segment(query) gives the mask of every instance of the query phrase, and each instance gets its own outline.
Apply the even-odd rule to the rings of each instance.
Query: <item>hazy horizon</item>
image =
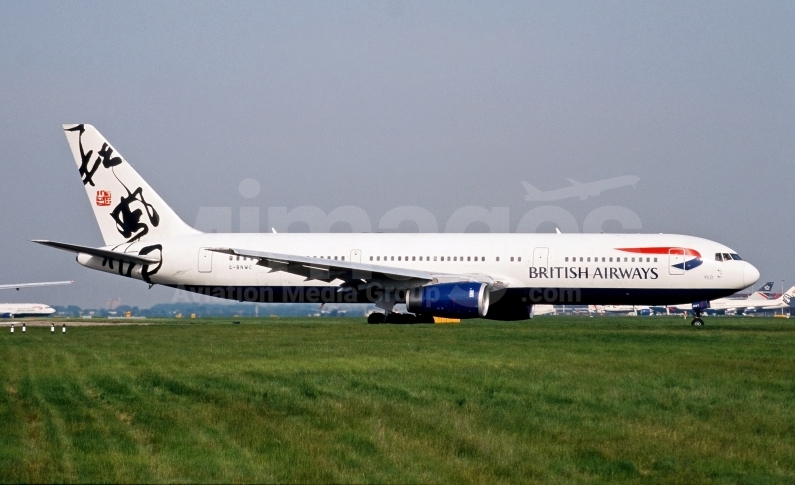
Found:
[[[317,207],[326,214],[342,206],[360,207],[375,231],[383,215],[395,207],[416,206],[429,210],[443,231],[451,215],[462,207],[505,208],[511,233],[526,212],[548,204],[571,214],[581,232],[588,215],[601,207],[622,206],[638,216],[642,226],[632,232],[691,234],[725,243],[760,269],[762,280],[793,285],[795,264],[790,258],[793,230],[789,215],[789,175],[795,156],[795,4],[788,2],[521,3],[387,2],[194,3],[0,2],[0,82],[2,182],[0,224],[0,284],[72,279],[70,287],[0,292],[0,302],[31,302],[101,308],[111,297],[142,308],[174,299],[174,290],[84,269],[70,254],[29,243],[32,238],[99,246],[102,240],[61,128],[62,123],[92,123],[188,224],[195,224],[205,208],[230,207],[232,231],[240,230],[239,208],[260,207],[259,230],[270,231],[269,208]],[[542,202],[527,201],[523,180],[544,191],[620,176],[638,176],[638,183],[604,191],[599,196]],[[259,194],[249,198],[239,185],[249,178],[259,182]],[[468,231],[485,231],[484,224],[472,224]]]

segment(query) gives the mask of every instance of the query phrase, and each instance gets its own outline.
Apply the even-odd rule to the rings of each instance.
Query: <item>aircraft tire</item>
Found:
[[[374,312],[367,316],[367,323],[370,324],[380,324],[385,322],[385,315],[382,313],[376,312]]]
[[[696,326],[703,326],[704,324],[703,320],[700,318],[695,318],[691,323],[691,325]]]

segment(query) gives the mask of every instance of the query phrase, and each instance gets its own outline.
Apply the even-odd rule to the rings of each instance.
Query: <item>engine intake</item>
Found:
[[[430,285],[412,289],[406,293],[406,307],[409,312],[421,314],[430,314],[434,316],[456,318],[473,318],[484,317],[488,311],[489,303],[489,292],[486,284],[477,282],[458,282]]]

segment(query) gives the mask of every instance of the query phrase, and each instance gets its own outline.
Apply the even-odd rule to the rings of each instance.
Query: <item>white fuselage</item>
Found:
[[[47,305],[34,303],[5,303],[0,305],[0,316],[5,318],[49,316],[55,313],[55,310]]]
[[[259,266],[254,259],[217,253],[206,249],[224,247],[349,261],[400,268],[417,269],[433,273],[484,276],[494,281],[491,289],[520,290],[528,303],[635,304],[676,304],[727,296],[756,282],[760,273],[745,261],[714,261],[712,254],[734,252],[722,244],[692,236],[653,234],[364,234],[335,233],[327,234],[200,234],[148,240],[114,246],[114,250],[135,254],[147,247],[146,254],[160,256],[162,262],[156,269],[116,262],[112,266],[100,257],[79,253],[77,260],[86,267],[121,274],[153,283],[199,291],[200,287],[216,289],[219,297],[241,300],[259,301],[242,294],[246,288],[291,287],[337,287],[342,281],[325,282]],[[562,297],[563,290],[577,290],[569,301]],[[690,252],[670,251],[665,248],[685,248]],[[413,287],[411,281],[395,283]],[[694,267],[688,267],[696,259],[701,261]],[[646,252],[626,251],[639,248]]]
[[[91,124],[64,124],[63,129],[106,247],[96,248],[55,241],[40,240],[35,242],[78,254],[77,260],[87,267],[220,298],[257,302],[343,302],[374,303],[389,314],[396,303],[406,303],[407,310],[421,317],[436,316],[514,320],[530,318],[535,304],[643,305],[702,302],[727,296],[756,282],[760,273],[724,245],[696,237],[658,234],[305,234],[203,234],[185,223]],[[530,198],[538,195],[536,189],[526,184]],[[613,179],[607,185],[638,181]],[[578,184],[572,191],[582,195],[582,185]]]

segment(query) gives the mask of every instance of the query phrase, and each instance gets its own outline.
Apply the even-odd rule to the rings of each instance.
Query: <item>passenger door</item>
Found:
[[[545,247],[534,248],[533,255],[532,266],[538,268],[544,268],[548,267],[548,261],[549,249]]]
[[[198,256],[198,271],[201,273],[208,273],[212,271],[212,259],[214,252],[210,251],[206,248],[200,248]]]
[[[670,248],[669,251],[669,274],[674,275],[683,275],[685,272],[684,268],[685,258],[685,250],[682,248]]]

